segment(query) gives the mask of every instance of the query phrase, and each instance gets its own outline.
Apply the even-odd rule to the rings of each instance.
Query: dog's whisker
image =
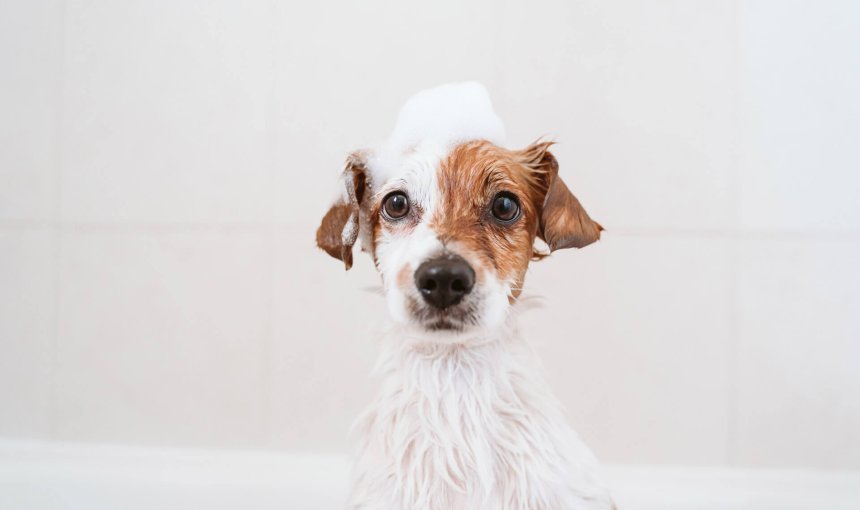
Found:
[[[384,290],[383,286],[379,285],[374,285],[376,286],[369,286],[361,287],[360,289],[361,291],[370,293],[382,296],[384,296]]]

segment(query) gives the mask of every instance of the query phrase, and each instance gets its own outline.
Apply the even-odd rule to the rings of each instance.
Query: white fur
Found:
[[[390,312],[396,322],[405,323],[409,322],[403,290],[396,285],[396,275],[404,265],[413,264],[413,270],[423,261],[442,250],[443,246],[434,233],[422,221],[409,236],[397,236],[384,231],[377,244],[377,257]],[[401,156],[396,171],[392,169],[387,180],[378,185],[374,184],[374,195],[372,200],[380,200],[392,190],[405,190],[413,207],[417,206],[423,209],[425,217],[431,217],[439,203],[438,185],[436,181],[436,171],[446,149],[435,142],[428,141],[418,144],[407,153]],[[381,176],[378,172],[371,177],[373,183],[380,182]]]
[[[479,281],[468,297],[478,303],[479,324],[458,332],[428,332],[413,321],[407,303],[410,298],[422,301],[410,279],[405,286],[397,282],[401,270],[413,271],[424,261],[446,250],[470,258],[455,242],[444,245],[426,222],[440,204],[436,175],[439,164],[455,144],[480,137],[501,145],[505,132],[482,85],[471,83],[445,86],[418,94],[404,106],[391,139],[366,155],[373,202],[394,190],[405,191],[413,207],[420,207],[424,215],[419,223],[408,230],[383,228],[374,248],[393,325],[387,336],[378,371],[382,378],[382,393],[355,426],[361,440],[350,506],[351,510],[611,510],[612,502],[596,475],[596,463],[591,453],[567,425],[558,404],[544,384],[530,351],[514,332],[510,295],[513,283],[498,278],[493,269],[474,265]],[[359,227],[363,242],[368,241],[368,218],[362,218]]]
[[[597,464],[589,450],[567,425],[558,404],[538,374],[530,350],[511,332],[501,338],[463,337],[441,341],[437,332],[431,335],[399,326],[389,333],[378,370],[383,379],[381,395],[355,426],[361,440],[350,507],[355,510],[500,510],[610,510],[612,501],[597,477]]]

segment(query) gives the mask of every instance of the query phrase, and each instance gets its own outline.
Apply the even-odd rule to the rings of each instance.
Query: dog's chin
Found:
[[[434,311],[418,315],[413,315],[413,323],[423,330],[430,333],[436,332],[441,333],[462,333],[478,327],[478,320],[470,314],[459,313],[455,311],[450,312]]]
[[[421,327],[428,332],[450,332],[455,333],[464,331],[466,328],[462,321],[454,321],[446,319],[439,319],[437,320],[421,322]]]
[[[478,326],[479,320],[474,304],[466,302],[441,310],[434,308],[414,299],[409,299],[409,314],[411,322],[425,332],[452,333],[465,332]]]

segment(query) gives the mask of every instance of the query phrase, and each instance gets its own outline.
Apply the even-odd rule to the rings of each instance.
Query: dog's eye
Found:
[[[398,192],[393,192],[386,196],[383,202],[383,212],[389,219],[398,219],[404,217],[409,211],[409,201],[404,193],[397,191]]]
[[[520,217],[520,206],[515,196],[507,192],[503,192],[496,195],[492,202],[491,211],[494,218],[503,223],[511,223]]]

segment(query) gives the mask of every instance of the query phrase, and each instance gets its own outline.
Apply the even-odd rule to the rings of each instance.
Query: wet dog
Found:
[[[317,233],[317,245],[350,268],[353,261],[352,247],[359,240],[379,271],[393,324],[380,365],[383,382],[381,394],[356,425],[361,441],[349,508],[373,510],[460,509],[611,510],[611,499],[596,475],[596,461],[566,421],[536,369],[527,344],[516,335],[513,318],[529,263],[559,249],[584,247],[598,240],[603,227],[593,221],[563,181],[549,142],[540,141],[518,151],[503,148],[504,130],[483,87],[475,82],[442,86],[415,95],[401,111],[395,131],[385,144],[350,154],[342,176],[342,195],[325,215]],[[542,250],[536,247],[536,239],[546,244]]]

